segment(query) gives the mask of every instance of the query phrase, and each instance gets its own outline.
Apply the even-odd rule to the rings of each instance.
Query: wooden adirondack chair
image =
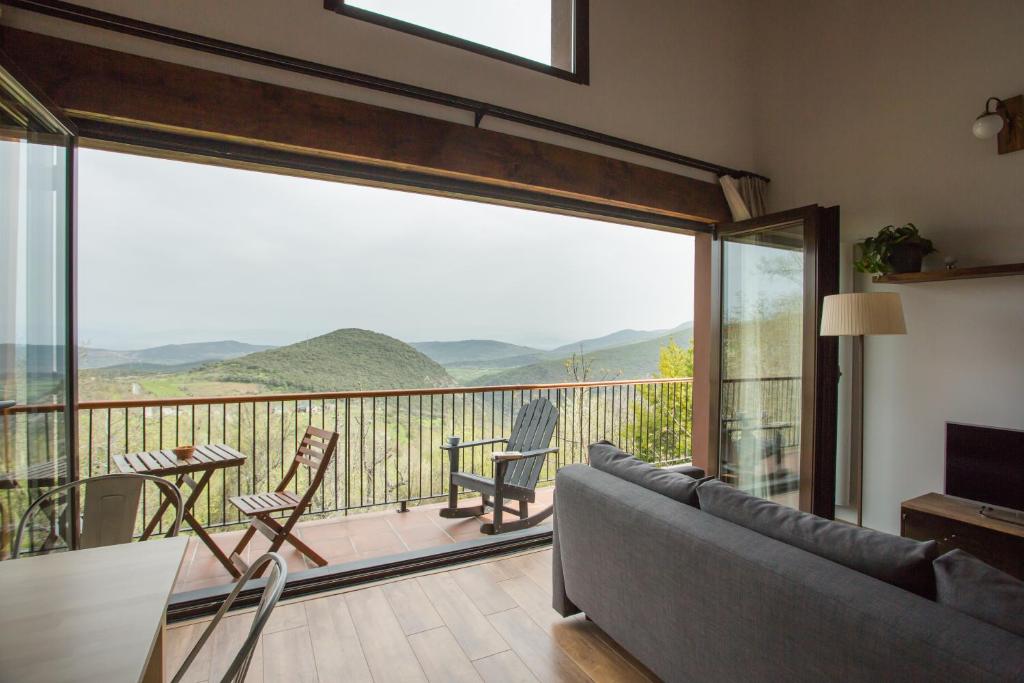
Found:
[[[292,533],[293,528],[307,508],[320,485],[336,449],[339,434],[309,425],[306,430],[292,463],[281,482],[273,492],[246,495],[230,498],[228,502],[250,518],[250,525],[230,556],[231,562],[243,573],[248,570],[248,565],[240,554],[258,530],[272,542],[268,552],[275,553],[286,541],[319,566],[325,566],[327,561]],[[311,471],[309,484],[305,492],[300,496],[288,489],[300,466],[309,467]],[[274,518],[273,514],[290,511],[283,524]],[[255,575],[260,576],[261,568]]]
[[[450,485],[448,507],[441,509],[440,515],[449,519],[483,515],[489,507],[493,509],[493,523],[481,524],[481,533],[495,534],[534,526],[552,514],[552,505],[530,517],[528,507],[535,499],[535,490],[547,455],[559,451],[549,446],[558,418],[558,411],[552,403],[544,398],[537,398],[524,405],[518,412],[509,437],[463,442],[453,436],[441,448],[448,451],[450,464]],[[507,443],[507,451],[492,453],[495,475],[493,479],[473,473],[460,471],[460,450],[495,443]],[[482,493],[483,505],[458,507],[459,486]],[[518,515],[518,520],[505,522],[503,518],[504,511]],[[519,502],[518,510],[504,506],[506,498]]]

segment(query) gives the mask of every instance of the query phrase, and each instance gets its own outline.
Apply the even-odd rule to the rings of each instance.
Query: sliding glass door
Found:
[[[40,492],[73,476],[73,339],[71,321],[71,256],[73,136],[71,127],[29,91],[16,75],[15,67],[0,52],[0,294],[0,518],[0,552],[5,558],[10,550],[10,536],[25,508]]]
[[[713,307],[716,349],[714,388],[713,440],[720,479],[755,495],[830,517],[833,513],[836,380],[835,340],[817,336],[822,297],[836,291],[838,266],[837,242],[838,208],[824,209],[817,206],[720,226],[714,248],[715,280]]]

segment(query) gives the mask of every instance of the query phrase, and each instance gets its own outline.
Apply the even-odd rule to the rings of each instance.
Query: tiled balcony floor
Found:
[[[390,511],[342,516],[330,519],[301,522],[297,525],[296,535],[324,557],[330,565],[452,544],[461,541],[483,537],[479,530],[482,518],[446,519],[440,517],[438,511],[444,504],[411,507],[405,514]],[[193,537],[178,579],[175,591],[182,592],[232,583],[232,577],[203,544]],[[278,551],[286,558],[290,571],[301,571],[315,566],[287,543]],[[213,539],[229,554],[244,531],[240,530],[213,534]],[[248,561],[268,550],[269,541],[258,532],[245,550]],[[537,501],[530,506],[530,512],[535,513],[552,504],[554,487],[537,489]],[[466,499],[459,502],[461,506],[479,505],[480,499]],[[550,524],[550,516],[543,524]]]

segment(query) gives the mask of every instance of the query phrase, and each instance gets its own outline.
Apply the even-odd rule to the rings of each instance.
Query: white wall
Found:
[[[356,70],[513,108],[726,165],[747,169],[752,161],[753,131],[749,121],[752,96],[746,85],[750,63],[746,0],[703,2],[699,0],[590,0],[591,85],[585,86],[327,11],[319,0],[76,0],[79,4],[183,30],[338,67]],[[48,18],[31,12],[4,7],[1,23],[111,48],[469,123],[471,114],[283,72]],[[584,149],[706,179],[714,179],[699,172],[492,119],[483,126]]]
[[[954,255],[963,266],[1024,261],[1024,152],[998,156],[994,141],[981,142],[972,137],[969,126],[989,96],[1009,97],[1024,92],[1024,3],[1017,0],[892,1],[880,0],[768,0],[755,8],[755,166],[771,177],[771,204],[778,209],[813,203],[841,205],[843,242],[855,242],[889,223],[915,222],[941,251],[927,266],[942,268],[942,255]],[[868,338],[866,349],[865,525],[898,532],[900,501],[925,492],[943,490],[944,422],[948,420],[1024,429],[1024,277],[882,287],[859,278],[861,289],[889,289],[902,294],[909,336]]]

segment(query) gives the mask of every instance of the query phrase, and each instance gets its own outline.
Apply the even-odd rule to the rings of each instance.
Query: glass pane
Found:
[[[759,232],[722,239],[722,305],[720,447],[720,470],[722,479],[749,493],[795,507],[799,504],[804,253],[802,221]]]
[[[484,2],[477,0],[449,0],[430,2],[419,0],[346,0],[346,5],[370,11],[549,65],[552,61],[551,36],[552,31],[551,0],[491,0]]]
[[[49,122],[39,119],[9,76],[0,69],[0,151],[0,376],[0,399],[5,407],[0,416],[0,506],[2,514],[2,554],[7,555],[14,528],[31,500],[66,476],[67,452],[64,411],[68,396],[67,347],[68,306],[66,301],[69,138],[54,131]],[[39,535],[47,536],[51,529],[31,527],[30,531],[39,547]],[[55,510],[48,519],[58,518]]]

